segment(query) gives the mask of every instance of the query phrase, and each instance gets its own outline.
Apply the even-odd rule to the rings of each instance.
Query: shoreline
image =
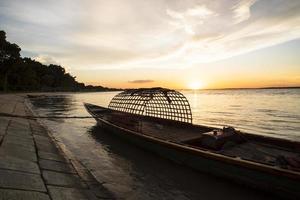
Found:
[[[80,93],[97,93],[116,92],[120,92],[129,89],[133,89],[131,88],[125,88],[123,89],[114,90],[98,91],[4,91],[0,91],[0,95],[7,94],[27,95],[29,95],[34,94],[32,95],[41,94],[45,94],[43,95],[52,94],[66,94],[71,93],[69,94]],[[204,89],[206,88],[200,89],[175,89],[173,90],[184,91],[211,91],[230,90],[275,90],[294,89],[300,89],[300,86],[297,86],[293,87],[267,87],[247,88],[214,88]]]
[[[50,199],[54,200],[59,199],[115,199],[113,195],[105,188],[81,162],[76,159],[76,155],[66,149],[63,143],[55,139],[52,134],[40,120],[0,116],[0,122],[1,126],[0,133],[0,199],[19,199],[21,196],[23,200],[36,199]],[[15,94],[0,94],[0,112],[8,114],[31,115],[34,113],[31,106],[30,100],[26,97],[27,93],[17,95]]]
[[[40,91],[10,91],[8,92],[0,91],[0,95],[10,94],[12,95],[14,94],[19,95],[23,95],[25,96],[33,94],[33,95],[40,94],[57,94],[55,93],[59,94],[76,93],[100,93],[111,92],[115,92],[124,91],[122,90],[115,90],[110,91],[48,91],[50,92]],[[28,97],[23,97],[26,98]]]

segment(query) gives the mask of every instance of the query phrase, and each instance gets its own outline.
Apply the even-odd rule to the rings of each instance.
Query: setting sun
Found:
[[[196,90],[201,89],[203,89],[204,84],[202,82],[198,81],[194,81],[189,83],[188,84],[188,89]]]

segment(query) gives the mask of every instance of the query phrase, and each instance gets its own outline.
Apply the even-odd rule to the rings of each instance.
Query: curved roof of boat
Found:
[[[192,115],[190,106],[188,101],[184,95],[177,91],[169,89],[157,87],[155,88],[151,88],[129,89],[124,91],[116,95],[111,101],[109,105],[109,108],[116,110],[140,115],[149,116],[183,122],[192,123]]]

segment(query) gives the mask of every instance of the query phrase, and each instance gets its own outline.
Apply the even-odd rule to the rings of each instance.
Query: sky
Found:
[[[22,56],[30,57],[45,64],[60,64],[80,81],[89,84],[121,88],[154,87],[159,86],[177,89],[192,88],[224,88],[300,86],[300,0],[294,0],[153,0],[149,1],[133,0],[25,0],[0,0],[0,29],[6,31],[8,40],[19,45],[22,49]]]

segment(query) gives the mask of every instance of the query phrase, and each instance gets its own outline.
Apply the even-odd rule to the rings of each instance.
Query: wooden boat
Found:
[[[185,97],[180,93],[176,91],[162,88],[127,90],[116,95],[111,101],[108,108],[86,103],[84,104],[89,113],[95,118],[100,126],[136,145],[179,163],[207,173],[226,178],[246,185],[264,190],[288,199],[300,199],[300,143],[282,139],[268,137],[240,132],[231,127],[225,127],[222,129],[192,124],[192,115],[189,103]]]

